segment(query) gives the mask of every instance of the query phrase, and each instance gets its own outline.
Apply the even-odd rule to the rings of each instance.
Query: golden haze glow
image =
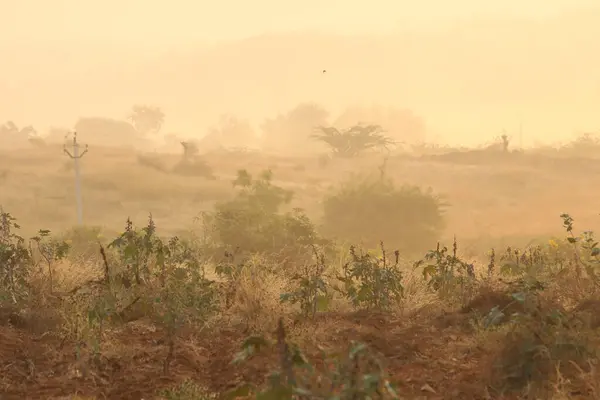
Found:
[[[600,128],[600,41],[600,8],[590,8],[597,0],[460,1],[424,0],[419,2],[399,0],[347,1],[308,0],[300,1],[174,1],[108,0],[103,2],[0,0],[0,49],[3,55],[0,65],[0,120],[13,120],[19,125],[33,124],[42,132],[52,125],[71,127],[79,116],[125,116],[133,103],[151,103],[163,107],[167,116],[165,131],[200,137],[225,112],[248,118],[258,125],[262,119],[307,100],[319,102],[335,113],[352,104],[378,104],[410,108],[427,120],[430,138],[455,143],[476,143],[490,140],[503,128],[514,134],[521,121],[527,143],[568,138],[574,131],[594,131]]]

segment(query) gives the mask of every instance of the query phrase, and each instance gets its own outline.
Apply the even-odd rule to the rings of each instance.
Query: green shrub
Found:
[[[233,184],[240,189],[232,200],[216,204],[215,211],[203,214],[204,223],[212,243],[219,251],[224,249],[246,253],[253,253],[274,254],[283,257],[304,255],[311,256],[312,245],[324,242],[317,236],[314,226],[305,214],[299,209],[295,209],[289,212],[281,212],[281,208],[291,202],[293,193],[273,184],[271,171],[265,171],[255,180],[247,171],[241,170]]]
[[[410,254],[424,251],[436,242],[444,226],[443,211],[444,206],[439,197],[430,192],[414,186],[405,186],[398,188],[391,182],[383,179],[367,179],[351,180],[341,185],[339,190],[325,198],[324,203],[323,229],[325,233],[354,244],[359,244],[368,248],[374,248],[382,241],[405,253]]]

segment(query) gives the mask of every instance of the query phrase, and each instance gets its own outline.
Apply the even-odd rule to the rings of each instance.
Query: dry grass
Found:
[[[273,260],[257,258],[246,264],[232,284],[216,274],[213,263],[207,263],[207,277],[219,282],[220,311],[200,325],[186,325],[177,330],[174,353],[170,355],[166,328],[149,316],[147,303],[141,301],[134,317],[107,325],[98,340],[96,331],[85,329],[88,309],[99,297],[96,287],[72,294],[66,294],[83,283],[103,278],[103,260],[94,254],[55,265],[56,289],[52,295],[40,288],[36,305],[25,313],[3,308],[0,317],[0,391],[7,398],[129,398],[206,398],[223,393],[243,382],[264,383],[267,372],[281,364],[276,351],[270,350],[239,366],[230,363],[250,333],[274,338],[279,318],[283,316],[289,340],[302,345],[308,358],[319,365],[320,351],[341,352],[351,339],[366,343],[383,361],[402,399],[600,399],[600,378],[595,351],[600,341],[596,328],[600,320],[595,301],[600,298],[589,278],[576,276],[572,268],[551,279],[545,291],[516,306],[511,295],[519,291],[506,285],[497,274],[449,299],[430,290],[422,276],[407,263],[403,264],[404,297],[390,312],[356,311],[342,295],[334,294],[327,310],[312,319],[298,318],[298,308],[280,301],[280,295],[289,289],[290,275],[271,272]],[[121,232],[125,216],[143,222],[151,212],[162,234],[175,235],[190,227],[198,213],[231,196],[231,181],[239,168],[254,171],[272,168],[277,184],[295,191],[294,207],[303,207],[315,221],[320,217],[320,200],[334,184],[356,172],[376,170],[382,159],[373,156],[357,161],[335,160],[323,168],[316,157],[292,159],[248,153],[204,155],[203,159],[213,170],[216,180],[178,175],[168,171],[180,159],[175,155],[158,155],[160,168],[154,168],[126,150],[91,149],[82,162],[86,225],[103,227],[106,232]],[[387,174],[398,181],[431,187],[444,194],[449,203],[447,236],[456,235],[470,245],[459,254],[475,261],[478,276],[485,273],[488,260],[484,252],[501,241],[523,246],[531,238],[563,235],[558,215],[569,210],[577,215],[577,225],[598,231],[597,206],[589,200],[596,197],[595,171],[547,167],[539,168],[521,162],[474,166],[397,156],[388,161]],[[62,232],[74,224],[73,171],[67,170],[59,148],[48,146],[0,155],[0,171],[11,171],[1,178],[0,204],[18,218],[25,231],[32,234],[40,227]],[[485,319],[496,306],[507,309],[504,324],[493,328],[485,326]],[[546,320],[557,309],[567,317],[570,325],[556,327]],[[135,294],[149,298],[158,288],[150,286]],[[127,290],[114,286],[125,305]],[[510,320],[509,313],[520,312],[526,319]],[[36,284],[43,289],[45,275],[40,275]],[[339,272],[341,265],[334,265],[329,273]],[[99,354],[93,343],[101,342]],[[164,367],[166,358],[171,359],[168,369]]]
[[[312,219],[319,219],[321,198],[332,186],[356,173],[375,171],[382,161],[381,157],[372,156],[359,160],[335,160],[324,168],[319,165],[318,157],[288,158],[248,153],[216,153],[203,156],[204,161],[214,170],[215,180],[160,171],[138,161],[138,156],[131,151],[111,148],[92,148],[82,161],[82,167],[86,224],[103,226],[112,230],[121,228],[123,215],[139,221],[152,211],[158,224],[169,234],[188,226],[199,211],[211,209],[214,202],[228,198],[232,194],[231,181],[239,168],[258,173],[267,167],[272,169],[277,183],[296,192],[294,205],[306,209]],[[451,205],[447,214],[449,236],[456,233],[464,240],[476,238],[534,237],[557,233],[557,223],[548,216],[555,216],[577,205],[578,221],[593,230],[598,227],[597,209],[589,200],[597,189],[590,183],[600,171],[583,165],[575,169],[548,162],[538,166],[516,161],[487,164],[483,160],[474,165],[468,165],[397,156],[388,161],[386,174],[398,182],[433,188],[445,196]],[[43,226],[56,231],[71,227],[76,221],[73,180],[73,172],[64,168],[68,161],[58,146],[4,153],[0,159],[0,171],[10,171],[3,175],[0,203],[19,217],[24,227],[34,229]],[[152,156],[168,168],[177,165],[180,155],[164,155]]]

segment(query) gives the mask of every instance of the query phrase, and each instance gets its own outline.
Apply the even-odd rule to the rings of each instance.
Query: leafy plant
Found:
[[[51,237],[51,232],[48,230],[39,230],[38,234],[32,238],[32,241],[36,243],[37,251],[46,265],[48,272],[50,291],[53,291],[54,277],[54,263],[63,259],[67,256],[70,247],[67,242],[55,239]]]
[[[456,238],[454,238],[451,254],[446,246],[441,247],[438,242],[436,249],[428,252],[423,259],[416,262],[415,268],[423,266],[422,273],[430,288],[439,293],[442,297],[446,297],[454,293],[455,288],[460,286],[464,289],[468,288],[470,283],[472,283],[476,278],[473,264],[468,263],[459,258],[457,254],[458,247]]]
[[[294,193],[273,184],[271,171],[263,171],[257,179],[253,178],[247,171],[241,170],[232,185],[240,189],[232,200],[217,204],[214,212],[203,213],[202,218],[213,243],[220,252],[227,250],[232,252],[238,249],[246,254],[266,254],[283,259],[290,254],[300,258],[296,259],[300,263],[308,259],[312,245],[325,243],[317,234],[314,226],[305,214],[299,209],[295,209],[290,212],[281,213],[281,208],[291,202]]]
[[[399,399],[398,393],[388,379],[385,369],[378,358],[373,355],[365,344],[352,341],[346,354],[334,354],[329,356],[321,350],[321,369],[311,363],[298,346],[288,343],[281,318],[277,330],[277,341],[275,346],[279,356],[279,370],[273,372],[269,375],[266,387],[261,388],[250,383],[246,383],[230,391],[226,395],[227,399],[242,397],[247,397],[253,393],[257,399],[272,400],[289,400],[297,398],[312,399],[337,399],[344,400],[349,399],[366,400],[374,397]],[[252,336],[245,340],[240,351],[232,362],[237,363],[244,362],[261,350],[272,346],[267,340],[259,336]]]
[[[127,266],[127,270],[132,271],[135,282],[138,285],[142,284],[144,280],[149,278],[150,274],[150,264],[157,248],[161,245],[160,239],[156,235],[156,227],[151,214],[146,226],[139,231],[135,229],[132,221],[128,217],[124,232],[117,238],[110,243],[107,247],[116,249],[119,253],[122,264]]]
[[[27,294],[29,268],[31,261],[31,255],[26,246],[24,238],[15,233],[20,227],[15,218],[9,213],[0,208],[0,282],[1,286],[0,290],[0,301],[5,301],[10,299],[15,304]]]
[[[573,252],[575,257],[578,276],[582,275],[581,267],[583,266],[587,275],[591,278],[594,284],[598,287],[600,287],[600,279],[598,276],[598,267],[600,267],[600,248],[594,236],[594,233],[590,231],[585,231],[579,236],[575,236],[573,231],[574,227],[574,219],[568,214],[561,214],[563,225],[568,235],[567,240],[573,247]]]
[[[281,302],[289,302],[293,304],[299,303],[303,316],[314,318],[317,312],[326,310],[330,299],[327,289],[327,284],[324,278],[325,266],[324,254],[318,254],[316,249],[314,253],[315,258],[315,262],[305,266],[302,273],[297,273],[292,276],[292,280],[296,286],[295,290],[280,295]]]
[[[337,277],[344,285],[342,292],[352,303],[356,307],[381,310],[388,310],[403,297],[404,289],[402,282],[403,276],[399,264],[399,251],[394,251],[394,262],[390,260],[384,248],[383,242],[380,243],[382,256],[377,258],[368,253],[358,254],[353,246],[350,250],[351,260],[343,266],[343,275]]]

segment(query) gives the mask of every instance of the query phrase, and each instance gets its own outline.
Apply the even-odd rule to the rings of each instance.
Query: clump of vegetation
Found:
[[[181,160],[172,168],[171,172],[175,174],[187,176],[195,176],[214,179],[213,169],[200,157],[198,148],[196,144],[192,142],[181,142],[183,152]]]
[[[128,219],[124,230],[113,240],[104,240],[100,228],[81,228],[56,236],[44,229],[28,240],[20,236],[16,219],[0,209],[0,352],[11,346],[48,346],[60,353],[55,365],[47,361],[54,353],[46,348],[39,359],[33,351],[10,352],[19,355],[1,365],[11,380],[3,376],[0,387],[12,396],[40,383],[30,377],[36,372],[48,379],[72,366],[80,373],[76,383],[102,395],[115,385],[136,381],[120,371],[133,363],[142,372],[156,374],[154,394],[173,399],[255,397],[259,399],[336,399],[411,398],[448,392],[448,398],[598,398],[599,320],[600,249],[592,231],[575,234],[573,217],[561,214],[566,237],[522,249],[510,247],[503,251],[491,250],[488,266],[467,262],[459,252],[456,238],[450,248],[435,242],[442,222],[442,204],[436,196],[416,188],[398,188],[383,179],[354,182],[327,200],[325,221],[339,223],[339,232],[356,232],[361,241],[365,232],[373,238],[397,234],[398,229],[374,230],[379,226],[410,227],[391,243],[407,247],[389,254],[378,239],[379,249],[365,250],[353,245],[348,251],[332,248],[300,210],[287,211],[294,193],[276,185],[269,170],[255,178],[246,171],[238,171],[235,196],[204,215],[207,239],[159,236],[152,215],[141,229]],[[102,273],[66,290],[61,279],[60,263],[82,265],[81,258],[102,266]],[[33,338],[22,323],[29,311],[31,320],[42,318],[32,311],[43,306],[60,316],[60,323]],[[239,332],[231,301],[259,310],[246,319],[272,318],[267,330],[252,320]],[[405,314],[406,301],[415,300],[415,286],[436,312],[434,319],[418,312]],[[409,252],[424,242],[433,248],[415,266],[422,278],[404,264],[400,252]],[[271,290],[276,307],[247,294]],[[457,370],[469,378],[468,386],[456,386]],[[231,354],[232,342],[244,342],[238,355]],[[421,377],[424,363],[437,380]],[[220,382],[218,394],[211,385],[226,373],[228,381]],[[413,375],[394,386],[391,376]],[[141,335],[139,348],[129,345],[134,335]],[[20,328],[17,341],[6,334]],[[284,320],[293,319],[293,325],[284,330]],[[347,308],[331,309],[336,300]],[[226,251],[225,262],[213,256]],[[273,343],[268,338],[278,321]],[[236,357],[229,365],[222,355]],[[294,269],[280,268],[290,261]],[[377,212],[396,209],[397,214]]]
[[[413,254],[424,251],[437,241],[444,226],[443,210],[445,205],[438,196],[429,191],[425,191],[418,187],[410,186],[397,187],[391,182],[385,179],[357,178],[342,184],[338,191],[329,195],[324,201],[323,230],[327,234],[351,243],[359,243],[368,248],[376,247],[381,241],[390,244],[402,252]]]
[[[322,350],[319,358],[320,366],[313,365],[297,345],[288,342],[282,320],[280,318],[276,334],[276,342],[272,343],[260,336],[252,336],[245,340],[240,351],[234,359],[234,363],[245,362],[256,354],[274,346],[280,361],[277,369],[269,375],[266,387],[258,387],[250,383],[242,384],[228,393],[229,398],[247,397],[252,395],[258,399],[293,399],[297,397],[312,398],[330,398],[367,400],[373,397],[399,399],[397,390],[389,379],[389,375],[379,360],[365,343],[351,342],[347,351],[332,357]]]
[[[386,149],[395,144],[391,139],[383,134],[383,129],[377,125],[357,125],[342,131],[334,127],[318,127],[321,133],[313,136],[313,138],[324,143],[329,146],[334,156],[346,158],[350,158],[355,157],[373,149]]]
[[[140,165],[162,172],[167,172],[168,170],[165,164],[161,158],[156,154],[137,154],[137,161]]]
[[[458,256],[458,246],[456,238],[454,238],[451,254],[446,246],[440,246],[439,242],[435,249],[427,252],[424,258],[415,263],[416,268],[423,267],[422,271],[423,277],[427,282],[429,288],[438,294],[445,301],[451,300],[458,295],[460,303],[463,303],[469,300],[476,282],[475,268],[473,263],[469,263],[465,261]]]
[[[240,251],[245,254],[260,254],[272,256],[281,260],[288,259],[292,255],[303,258],[310,257],[313,245],[326,243],[318,235],[314,226],[305,214],[299,209],[283,212],[283,207],[289,205],[293,196],[293,192],[284,189],[272,183],[272,172],[268,170],[263,171],[256,179],[245,170],[241,170],[232,185],[240,189],[232,200],[216,204],[215,212],[207,212],[202,214],[202,219],[211,239],[213,246],[221,250],[225,249],[231,252],[236,252]]]
[[[404,293],[404,288],[402,284],[403,277],[399,261],[399,251],[394,252],[394,261],[391,260],[386,252],[382,241],[381,246],[381,257],[376,257],[368,253],[358,254],[354,247],[350,248],[351,260],[343,265],[343,275],[337,277],[344,284],[342,292],[351,302],[355,308],[360,308],[368,310],[389,311],[400,301]]]

